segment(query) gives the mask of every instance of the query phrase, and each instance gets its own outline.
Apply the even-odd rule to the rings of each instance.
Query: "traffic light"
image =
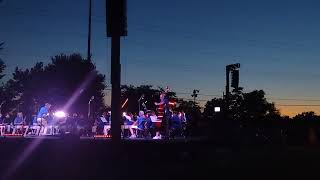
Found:
[[[125,0],[106,0],[106,11],[107,37],[118,36],[127,36],[127,1]]]
[[[236,90],[239,86],[239,70],[233,70],[232,73],[232,78],[231,87],[235,88]]]

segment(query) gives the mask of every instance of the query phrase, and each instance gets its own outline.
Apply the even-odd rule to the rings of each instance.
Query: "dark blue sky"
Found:
[[[123,38],[122,45],[123,83],[134,84],[151,84],[157,86],[171,86],[174,91],[188,93],[195,89],[200,89],[200,93],[210,95],[223,95],[225,75],[224,69],[226,64],[241,62],[241,85],[248,91],[256,89],[264,89],[270,99],[278,104],[320,104],[320,101],[285,101],[278,98],[305,99],[320,99],[319,95],[320,89],[319,81],[320,73],[318,69],[320,65],[319,57],[320,37],[320,2],[315,0],[298,1],[288,0],[219,0],[186,0],[182,1],[166,0],[128,0],[128,37]],[[49,1],[37,0],[22,1],[18,0],[6,0],[0,6],[0,40],[6,42],[4,51],[0,54],[8,66],[7,73],[11,73],[15,66],[29,68],[38,61],[49,62],[51,56],[61,53],[68,53],[78,52],[86,56],[88,0],[53,0]],[[105,28],[105,0],[93,0],[93,18],[92,47],[93,59],[100,71],[109,77],[110,69],[110,42],[106,39]],[[319,107],[281,107],[282,111],[288,114],[304,110],[310,110],[319,111]],[[200,95],[199,99],[207,99],[213,97]]]

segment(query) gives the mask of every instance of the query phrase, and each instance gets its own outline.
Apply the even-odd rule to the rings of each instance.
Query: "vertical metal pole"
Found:
[[[111,67],[112,87],[111,108],[111,129],[112,139],[115,143],[120,142],[121,138],[121,129],[120,118],[121,114],[120,109],[120,101],[121,91],[120,86],[121,78],[121,74],[120,53],[120,36],[113,36],[111,39],[111,46],[112,44],[111,51]]]
[[[89,0],[89,14],[88,29],[88,40],[87,49],[88,47],[87,52],[87,60],[91,60],[91,18],[92,14],[91,16],[92,12],[91,14],[92,8],[92,0]]]
[[[140,98],[138,102],[139,104],[138,103],[139,113],[141,109],[140,104],[140,100],[141,102]]]
[[[230,69],[227,65],[226,67],[226,99],[228,102],[230,92],[228,91],[230,91],[229,88],[230,85],[229,84],[230,78],[229,73],[230,75],[229,71],[230,73]]]
[[[90,106],[91,102],[89,100],[88,107],[88,116],[87,114],[88,120],[90,120],[91,113],[91,109]]]
[[[229,93],[230,89],[229,91],[230,81],[229,83],[230,79],[230,75],[229,77],[230,71],[230,67],[228,66],[226,66],[226,91],[225,100],[224,115],[225,120],[228,120],[229,118],[229,101],[230,91]]]

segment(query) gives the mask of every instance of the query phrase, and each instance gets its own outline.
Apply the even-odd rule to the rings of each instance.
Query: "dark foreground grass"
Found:
[[[294,146],[272,145],[258,144],[260,145],[223,144],[212,141],[202,139],[169,141],[135,141],[125,140],[119,146],[115,147],[110,140],[75,139],[71,138],[61,139],[42,139],[30,154],[22,162],[18,167],[14,167],[18,161],[27,151],[27,149],[39,139],[0,139],[0,151],[1,155],[0,168],[1,178],[6,179],[131,179],[218,179],[230,177],[239,179],[245,177],[262,178],[272,178],[304,176],[318,176],[318,170],[320,166],[320,148],[316,146]]]

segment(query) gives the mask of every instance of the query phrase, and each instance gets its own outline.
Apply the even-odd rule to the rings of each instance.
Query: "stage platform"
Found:
[[[111,137],[101,135],[97,136],[83,136],[79,137],[75,136],[63,136],[55,135],[57,136],[52,135],[34,136],[12,135],[8,135],[10,136],[0,136],[0,142],[2,138],[3,139],[64,139],[69,137],[70,138],[81,140],[83,141],[87,140],[91,140],[108,141],[106,142],[111,141]],[[185,142],[202,141],[206,141],[209,139],[206,137],[190,137],[186,138],[182,137],[177,137],[173,139],[167,139],[169,140],[163,139],[141,138],[132,138],[127,137],[120,139],[123,141],[133,141],[152,142],[165,142],[163,141],[170,142]]]

